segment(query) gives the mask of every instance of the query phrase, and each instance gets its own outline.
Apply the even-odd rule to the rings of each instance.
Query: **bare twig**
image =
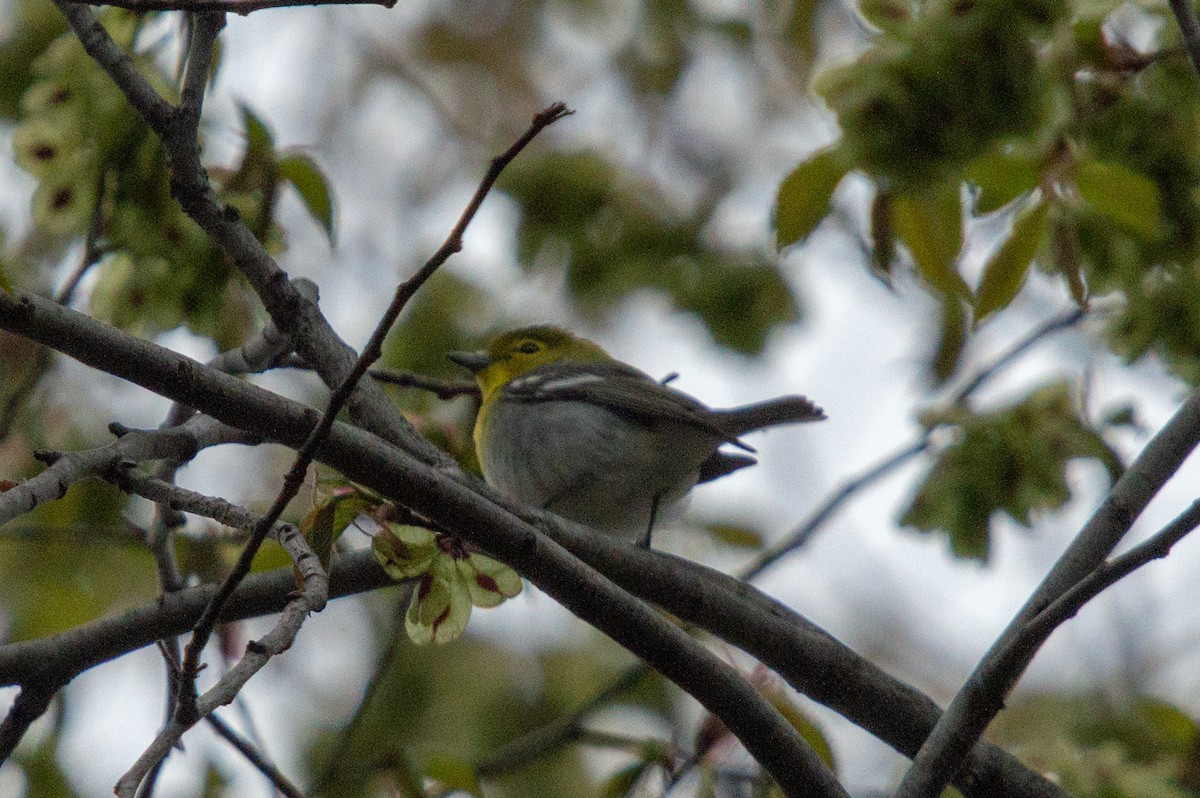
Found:
[[[1185,48],[1197,73],[1200,74],[1200,21],[1191,0],[1170,0],[1171,7],[1181,31]]]
[[[836,490],[793,531],[763,553],[741,573],[741,578],[751,581],[788,554],[804,545],[854,495],[894,472],[899,467],[928,450],[933,444],[932,430],[926,429],[918,439],[893,453],[857,476],[847,481]],[[1083,310],[1076,309],[1041,324],[992,360],[982,366],[943,402],[951,407],[967,402],[977,390],[1003,369],[1047,337],[1059,331],[1072,327],[1084,318]]]
[[[535,115],[528,129],[505,153],[495,159],[445,242],[413,277],[400,284],[391,302],[350,372],[330,397],[325,411],[300,448],[271,507],[251,532],[250,538],[238,559],[214,597],[212,605],[200,619],[184,651],[182,666],[184,692],[180,695],[180,710],[185,716],[193,710],[189,705],[195,694],[194,682],[202,652],[221,612],[223,604],[249,572],[253,558],[270,530],[303,484],[305,476],[334,422],[368,368],[381,356],[383,341],[401,312],[415,293],[451,255],[460,250],[464,233],[503,169],[542,130],[569,113],[564,104],[558,103]]]
[[[433,393],[440,399],[447,400],[462,396],[470,396],[479,397],[480,391],[477,384],[472,382],[441,380],[410,372],[387,369],[371,369],[367,374],[377,382],[403,388],[415,388]]]
[[[239,734],[214,713],[206,718],[207,723],[217,734],[228,742],[237,750],[261,773],[265,776],[274,788],[288,798],[304,798],[304,793],[285,776],[275,765],[260,752],[256,746]]]
[[[143,781],[171,750],[187,730],[201,718],[207,717],[217,708],[234,700],[246,682],[272,658],[290,647],[309,613],[321,611],[329,596],[328,578],[318,558],[295,527],[285,525],[279,529],[278,539],[288,552],[301,576],[302,588],[298,593],[294,593],[273,629],[260,639],[249,643],[242,658],[205,693],[195,698],[191,713],[176,711],[165,726],[134,764],[118,781],[115,791],[119,798],[134,798]]]
[[[39,474],[0,494],[0,524],[30,511],[36,506],[62,497],[71,485],[86,478],[106,476],[120,464],[166,459],[181,463],[189,461],[203,448],[233,441],[243,441],[246,434],[209,419],[197,419],[187,424],[170,430],[141,431],[116,428],[122,433],[116,441],[98,448],[68,453],[43,453],[43,459],[50,461],[49,467]]]
[[[1168,556],[1173,546],[1200,526],[1200,500],[1197,500],[1159,532],[1121,555],[1103,563],[1038,613],[1010,642],[1010,646],[1017,649],[1036,649],[1056,628],[1075,616],[1086,603],[1139,568],[1155,560]]]

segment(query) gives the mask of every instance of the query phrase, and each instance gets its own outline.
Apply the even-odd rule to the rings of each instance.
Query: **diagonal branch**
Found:
[[[501,508],[511,505],[478,481],[463,481],[425,465],[366,432],[344,424],[335,424],[319,458],[350,478],[428,516],[522,572],[552,596],[675,680],[678,670],[688,668],[642,632],[642,616],[602,617],[581,601],[605,602],[613,588],[592,578],[558,548],[544,547],[539,537]],[[0,294],[0,327],[16,332],[173,399],[270,434],[274,441],[298,447],[317,420],[314,410],[194,362],[179,354],[111,328],[84,315],[35,296]],[[780,648],[753,651],[764,663],[810,680],[809,692],[904,751],[914,750],[938,716],[935,703],[893,680],[822,633],[795,642],[794,619],[783,609],[756,611],[774,625],[756,637]],[[64,669],[61,651],[84,650],[87,656],[71,666],[81,669],[132,648],[129,626],[146,636],[141,646],[178,632],[180,594],[164,597],[164,607],[138,619],[148,630],[128,619],[123,625],[101,620],[57,644],[37,640],[0,648],[0,684],[36,678],[39,668]],[[734,612],[741,604],[715,593],[707,599],[699,581],[668,568],[653,573],[658,592],[646,597],[706,627],[713,608]],[[1006,796],[1062,796],[1058,791],[1002,753],[984,746],[989,753],[966,786],[984,784]],[[721,705],[717,713],[743,739],[764,733],[754,716]],[[384,580],[378,568],[366,562],[361,570],[336,570],[332,588],[337,595],[348,589],[343,579]],[[629,559],[636,573],[661,555],[641,555],[615,542],[593,536],[592,549],[605,546]],[[227,610],[230,616],[245,610],[242,601],[262,594],[238,591]],[[712,704],[703,679],[699,685],[683,684],[707,705]],[[745,609],[740,619],[730,622],[731,631],[754,628]],[[211,597],[211,587],[200,594],[184,591],[194,613],[197,596]],[[605,573],[634,589],[608,565],[595,560]],[[277,575],[276,590],[287,592],[289,574]],[[773,772],[779,759],[754,751]],[[561,598],[569,590],[577,598],[569,603]],[[163,617],[172,617],[174,626],[164,626]],[[253,577],[253,587],[266,583]],[[832,648],[816,645],[825,639]]]
[[[1200,390],[1190,396],[1163,429],[1147,444],[1138,458],[1116,482],[1112,490],[1029,599],[989,649],[937,723],[897,790],[897,798],[931,798],[938,795],[996,714],[1038,650],[1038,645],[1014,646],[1026,626],[1048,606],[1101,566],[1160,488],[1172,477],[1200,441]]]
[[[199,670],[200,658],[220,614],[224,603],[249,572],[253,559],[265,538],[303,484],[305,476],[334,422],[369,367],[381,356],[384,339],[409,301],[421,287],[451,255],[461,250],[464,233],[504,168],[545,128],[570,113],[562,103],[556,103],[536,115],[523,135],[500,156],[494,160],[470,201],[444,243],[412,278],[400,284],[393,299],[349,373],[331,396],[325,411],[300,448],[271,507],[255,526],[238,559],[193,631],[192,637],[185,648],[181,669],[180,711],[186,718],[193,710],[191,703],[195,695],[195,677]]]
[[[322,609],[330,595],[328,578],[317,556],[294,526],[285,525],[278,531],[278,539],[288,552],[300,574],[301,590],[293,593],[275,626],[263,637],[248,644],[242,658],[207,691],[194,700],[194,711],[187,714],[177,711],[134,764],[118,781],[115,791],[119,798],[135,798],[139,786],[175,746],[187,730],[218,708],[233,701],[244,686],[271,658],[285,651],[291,646],[307,616]]]
[[[1014,649],[1037,648],[1059,626],[1076,615],[1086,603],[1139,568],[1155,560],[1168,556],[1174,545],[1200,526],[1200,500],[1197,500],[1159,532],[1121,555],[1103,563],[1034,617],[1009,643]]]
[[[183,209],[226,254],[255,290],[276,326],[293,339],[297,353],[314,368],[327,386],[340,386],[352,369],[358,354],[337,335],[312,298],[291,281],[241,219],[235,207],[224,205],[209,183],[196,144],[198,119],[174,106],[158,95],[101,25],[90,7],[62,0],[54,0],[90,56],[108,73],[130,104],[162,140],[171,168],[171,190]],[[352,419],[427,463],[447,465],[450,458],[418,434],[380,387],[368,381],[358,385],[347,406]],[[216,13],[205,30],[215,36],[220,15]],[[193,42],[193,50],[203,54],[206,46]]]
[[[559,603],[652,665],[720,718],[789,795],[833,796],[845,794],[824,765],[785,719],[729,666],[643,602],[629,595],[505,509],[514,505],[477,480],[432,467],[361,429],[336,422],[319,453],[321,460],[357,482],[425,516],[518,571]],[[200,408],[204,413],[267,433],[273,441],[300,447],[318,420],[315,410],[196,363],[190,359],[128,335],[75,312],[26,293],[14,297],[0,292],[0,324],[90,363],[98,363],[173,400]],[[216,707],[203,696],[197,703],[198,714]]]

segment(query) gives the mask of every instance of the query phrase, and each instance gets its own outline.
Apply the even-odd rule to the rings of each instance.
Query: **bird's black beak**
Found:
[[[479,372],[492,363],[491,359],[486,352],[460,352],[451,352],[447,354],[448,359],[457,364],[469,370],[473,373]]]

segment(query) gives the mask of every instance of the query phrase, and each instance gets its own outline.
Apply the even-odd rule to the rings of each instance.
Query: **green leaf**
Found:
[[[332,195],[326,178],[313,159],[304,154],[292,153],[282,158],[278,165],[280,177],[294,186],[309,213],[323,228],[331,245],[334,243],[333,213]]]
[[[957,270],[957,259],[963,243],[963,225],[961,199],[958,182],[950,181],[920,193],[896,195],[892,199],[892,226],[900,240],[906,244],[920,273],[933,288],[943,293],[970,299],[971,291]]]
[[[849,165],[844,152],[840,147],[831,147],[819,151],[794,169],[781,183],[776,199],[775,218],[777,233],[777,248],[781,250],[807,237],[828,213],[832,194],[848,170]]]
[[[637,761],[618,771],[603,782],[600,791],[601,798],[626,798],[638,784],[648,767],[652,764],[644,761]]]
[[[989,552],[989,522],[994,513],[1001,512],[1028,528],[1036,514],[1062,507],[1072,495],[1064,473],[1068,462],[1079,457],[1100,460],[1114,481],[1123,469],[1118,455],[1077,412],[1066,384],[1058,383],[1037,390],[1020,403],[989,414],[964,415],[961,407],[941,421],[958,428],[959,439],[942,451],[899,521],[923,531],[944,530],[955,556],[986,560]]]
[[[239,103],[238,107],[241,113],[247,142],[247,152],[272,152],[274,148],[273,136],[265,123],[245,103]]]
[[[760,531],[733,524],[714,524],[707,527],[707,532],[716,540],[727,545],[755,550],[761,550],[765,544]]]
[[[942,296],[941,321],[938,340],[930,365],[931,373],[935,384],[942,385],[955,374],[961,362],[968,335],[967,314],[962,300],[955,296]]]
[[[1042,159],[1029,154],[998,149],[988,152],[972,161],[964,171],[964,178],[979,189],[974,210],[980,214],[991,213],[1038,186],[1042,176]]]
[[[483,796],[483,790],[474,767],[468,760],[444,753],[431,753],[422,758],[422,770],[426,776],[437,781],[451,792],[464,791],[474,796]]]
[[[860,0],[857,4],[859,13],[869,24],[886,33],[902,33],[913,21],[914,8],[912,3],[905,0]]]
[[[985,265],[976,296],[974,324],[978,326],[988,315],[1007,306],[1016,295],[1028,272],[1033,259],[1041,245],[1046,228],[1047,201],[1039,199],[1032,207],[1022,210],[1014,221],[1009,236],[990,258]]]
[[[1093,159],[1082,159],[1075,166],[1075,185],[1081,197],[1097,211],[1122,225],[1134,233],[1148,239],[1159,238],[1161,231],[1160,196],[1157,185],[1150,178],[1119,163],[1098,161]]]

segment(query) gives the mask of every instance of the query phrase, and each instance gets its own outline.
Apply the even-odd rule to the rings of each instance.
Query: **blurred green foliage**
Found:
[[[1069,794],[1083,798],[1188,798],[1200,791],[1200,730],[1194,720],[1178,708],[1162,700],[1138,695],[1121,705],[1096,695],[1031,695],[1011,704],[988,732],[999,743],[1014,750],[1027,763],[1042,772],[1050,773]]]
[[[1122,471],[1121,459],[1097,431],[1081,419],[1067,385],[1057,384],[1040,389],[1011,407],[986,414],[955,410],[926,420],[929,424],[949,425],[958,436],[956,441],[942,450],[899,521],[923,531],[946,531],[954,555],[986,561],[990,546],[990,519],[1000,511],[1023,526],[1032,527],[1038,514],[1061,507],[1072,497],[1065,470],[1071,459],[1092,457],[1102,463],[1113,481]]]
[[[594,636],[586,643],[537,653],[521,653],[466,636],[443,647],[417,647],[404,642],[393,647],[378,676],[369,698],[345,733],[335,728],[318,742],[311,760],[316,767],[327,767],[336,749],[332,770],[322,775],[328,798],[352,798],[375,795],[382,786],[407,781],[406,772],[452,779],[469,789],[475,766],[507,743],[571,713],[629,664],[612,646]],[[487,779],[487,796],[585,796],[598,794],[598,787],[585,768],[578,747],[569,746],[547,752],[545,756],[508,774]],[[648,674],[623,699],[640,712],[667,713],[671,695],[660,677]],[[389,629],[379,629],[381,639],[389,638]]]
[[[611,164],[594,155],[549,155],[518,160],[503,175],[499,186],[517,199],[522,209],[518,243],[520,261],[527,268],[563,274],[571,296],[581,312],[594,316],[613,308],[621,298],[637,290],[652,289],[665,293],[676,307],[699,316],[719,344],[744,353],[760,352],[770,331],[779,325],[797,320],[799,313],[795,298],[774,264],[764,256],[728,253],[706,240],[703,218],[685,218],[668,212],[665,198],[656,196],[653,187],[624,176]]]
[[[1098,295],[1122,300],[1105,333],[1111,350],[1130,360],[1154,355],[1187,382],[1200,383],[1199,92],[1165,6],[1139,3],[1133,24],[1153,31],[1151,48],[1136,51],[1125,40],[1114,0],[864,0],[857,9],[873,32],[862,55],[821,74],[814,85],[841,125],[842,137],[796,166],[780,184],[774,222],[780,249],[803,242],[831,212],[836,189],[849,173],[867,177],[873,187],[865,265],[888,285],[906,261],[937,300],[938,336],[929,348],[928,371],[936,386],[961,376],[974,330],[1016,302],[1033,267],[1061,278],[1065,295],[1084,308]],[[634,131],[671,155],[666,179],[600,146],[581,150],[545,135],[504,173],[500,186],[519,211],[515,255],[524,273],[564,285],[571,312],[603,322],[632,294],[649,290],[703,323],[721,347],[758,354],[773,330],[801,318],[789,264],[754,248],[732,247],[714,232],[720,205],[744,185],[746,165],[712,149],[672,118],[675,93],[705,50],[720,50],[764,88],[756,126],[791,125],[821,39],[824,2],[770,2],[742,17],[709,3],[589,0],[482,3],[458,0],[439,5],[365,58],[374,78],[398,80],[436,108],[455,137],[494,151],[546,101],[548,65],[562,55],[545,47],[547,29],[603,41],[597,59],[645,129]],[[51,271],[83,242],[99,260],[90,311],[147,337],[182,325],[228,349],[260,325],[261,311],[235,271],[173,200],[163,148],[71,37],[50,2],[13,0],[12,26],[0,44],[0,117],[13,126],[15,159],[37,182],[32,240],[5,249],[0,289],[46,285]],[[327,728],[310,757],[315,775],[337,749],[325,795],[419,794],[429,779],[476,794],[484,791],[474,767],[506,743],[565,716],[613,679],[625,664],[593,637],[534,655],[468,636],[433,651],[400,643],[383,664],[378,687],[350,729]],[[1073,458],[1096,458],[1115,478],[1121,462],[1062,386],[1056,384],[990,413],[959,407],[926,420],[951,434],[901,520],[924,531],[944,530],[955,555],[986,559],[996,512],[1027,526],[1070,499],[1065,469]],[[122,526],[120,493],[86,482],[24,522],[37,535],[0,535],[0,601],[11,638],[42,636],[111,611],[156,590],[149,555],[112,537]],[[1195,724],[1175,709],[1144,704],[1100,718],[1085,701],[1055,700],[1034,714],[1009,713],[1030,741],[1047,728],[1039,762],[1083,797],[1174,798],[1196,788]],[[245,149],[232,165],[207,165],[215,188],[275,255],[287,245],[277,217],[280,192],[289,185],[332,243],[336,233],[333,189],[310,154],[277,147],[270,125],[247,107],[240,113]],[[432,375],[460,377],[443,353],[473,347],[486,330],[508,323],[490,289],[445,271],[423,288],[387,341],[384,365]],[[599,779],[585,767],[579,747],[566,747],[485,786],[488,795],[626,795],[671,754],[668,742],[647,737],[618,772]],[[154,19],[109,9],[104,23],[155,87],[174,100],[178,90],[163,45],[143,33]],[[467,460],[463,401],[450,410],[421,390],[395,392],[430,437]],[[32,796],[69,795],[54,756],[54,731],[43,744],[17,754]],[[653,675],[622,699],[631,711],[671,728],[674,693]],[[979,270],[963,268],[972,224],[989,215],[1007,222]],[[184,570],[217,578],[226,547],[180,541]],[[0,335],[0,385],[22,380],[36,351]],[[325,556],[348,519],[334,509],[313,514],[310,530]],[[833,756],[818,728],[781,691],[769,697],[829,757]],[[712,535],[731,544],[760,547],[756,531],[719,524]],[[211,768],[202,789],[219,793],[224,776]],[[279,547],[266,548],[258,567],[284,561]],[[714,790],[715,768],[701,766],[702,788]]]
[[[801,163],[781,187],[775,214],[781,248],[804,240],[827,211],[831,188],[845,171],[863,172],[875,185],[881,224],[873,216],[872,266],[889,274],[894,244],[904,244],[920,277],[934,294],[961,297],[974,314],[974,327],[1015,300],[1031,264],[1061,276],[1068,295],[1085,308],[1093,295],[1118,295],[1125,300],[1107,332],[1111,348],[1131,360],[1154,352],[1187,382],[1200,380],[1200,344],[1186,320],[1196,315],[1200,296],[1192,291],[1198,251],[1200,155],[1192,144],[1200,133],[1200,113],[1194,71],[1178,45],[1177,27],[1167,6],[1142,4],[1118,17],[1116,0],[1073,4],[1058,1],[1010,3],[982,0],[912,4],[883,0],[861,4],[861,15],[880,31],[856,60],[827,69],[814,84],[842,125],[842,141]],[[963,275],[961,230],[970,219],[1003,213],[1014,221],[974,286]],[[961,349],[961,341],[943,341],[934,350],[930,374],[940,383],[954,375],[945,353]],[[1149,49],[1135,50],[1127,41],[1154,37]],[[963,190],[973,201],[968,207],[957,201]],[[959,336],[960,327],[951,324],[943,335]]]

